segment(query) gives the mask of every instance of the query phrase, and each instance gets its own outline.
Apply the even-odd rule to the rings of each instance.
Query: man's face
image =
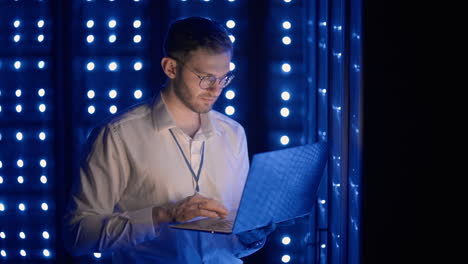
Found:
[[[229,71],[229,66],[231,59],[231,54],[229,51],[222,53],[213,54],[203,49],[199,49],[192,52],[189,58],[183,65],[179,65],[177,75],[174,81],[174,92],[184,105],[193,111],[199,113],[206,113],[210,111],[222,91],[218,81],[211,87],[207,89],[200,89],[200,79],[197,75],[201,77],[210,75],[219,78],[225,76]]]

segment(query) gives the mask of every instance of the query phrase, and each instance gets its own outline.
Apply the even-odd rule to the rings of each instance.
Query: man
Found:
[[[161,93],[150,101],[132,108],[94,131],[90,141],[89,150],[81,165],[79,181],[72,195],[65,219],[65,236],[66,244],[72,254],[77,255],[108,251],[113,252],[113,263],[243,263],[239,258],[251,254],[261,248],[272,229],[258,230],[237,235],[228,235],[169,229],[169,223],[186,221],[198,217],[225,217],[230,211],[238,208],[249,167],[246,138],[243,127],[233,120],[211,109],[220,94],[233,78],[229,68],[233,50],[232,44],[225,29],[220,25],[208,19],[193,17],[177,21],[171,25],[164,44],[165,56],[160,63],[169,80]]]

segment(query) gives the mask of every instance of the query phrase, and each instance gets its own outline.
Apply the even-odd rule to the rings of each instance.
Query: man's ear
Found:
[[[161,61],[161,65],[164,72],[168,77],[168,78],[173,79],[175,78],[177,71],[177,61],[174,60],[174,59],[167,57],[163,57]]]

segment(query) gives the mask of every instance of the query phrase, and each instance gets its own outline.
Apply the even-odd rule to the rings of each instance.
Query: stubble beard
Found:
[[[189,93],[188,88],[185,84],[181,83],[178,84],[180,85],[175,84],[174,90],[175,94],[184,105],[188,108],[194,112],[201,114],[207,113],[212,110],[213,105],[208,106],[203,108],[201,107],[196,106],[195,103],[192,103],[192,99],[196,99],[194,96]]]

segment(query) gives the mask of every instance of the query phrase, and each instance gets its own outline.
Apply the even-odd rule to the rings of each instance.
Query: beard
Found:
[[[182,82],[176,82],[174,86],[174,93],[185,106],[194,112],[199,113],[207,113],[212,110],[212,108],[216,100],[212,103],[202,102],[201,98],[197,98],[197,96],[191,93],[189,88],[185,83],[181,81]],[[198,97],[212,97],[208,94],[199,94]]]

